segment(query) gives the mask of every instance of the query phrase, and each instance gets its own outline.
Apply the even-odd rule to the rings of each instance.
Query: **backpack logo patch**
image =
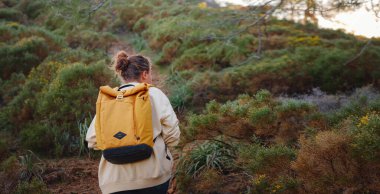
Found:
[[[120,139],[124,138],[127,134],[124,133],[120,131],[113,136],[114,137],[120,140]]]

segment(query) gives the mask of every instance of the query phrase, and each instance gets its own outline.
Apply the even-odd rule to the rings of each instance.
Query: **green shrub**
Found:
[[[108,82],[112,77],[111,72],[107,70],[105,66],[101,63],[88,66],[79,63],[62,68],[43,94],[36,110],[43,119],[48,119],[50,123],[59,126],[62,130],[66,130],[72,134],[78,134],[75,123],[79,119],[83,118],[85,112],[95,112],[95,107],[96,95],[98,92],[98,87]],[[75,91],[71,89],[75,87]],[[61,115],[67,115],[64,117]]]
[[[108,32],[97,32],[90,30],[82,30],[78,32],[73,32],[69,34],[66,36],[66,40],[68,43],[70,47],[75,48],[79,47],[83,48],[87,50],[100,49],[106,51],[110,48],[112,44],[116,42],[116,36]]]
[[[20,171],[20,165],[18,160],[16,156],[12,155],[7,158],[1,161],[0,166],[0,192],[3,193],[14,193],[14,192],[19,181]]]
[[[54,140],[55,138],[50,125],[38,123],[39,124],[32,124],[25,126],[25,130],[24,128],[20,133],[22,146],[25,148],[33,150],[41,153],[42,152],[50,152],[55,149],[54,148]]]
[[[79,145],[79,140],[76,138],[79,134],[77,121],[83,121],[86,112],[94,112],[96,96],[99,86],[107,84],[115,84],[114,76],[101,62],[94,64],[88,66],[80,63],[71,65],[53,61],[45,62],[31,72],[21,90],[2,110],[0,114],[1,124],[3,128],[17,134],[21,131],[22,145],[26,148],[42,153],[59,156],[78,153]],[[49,147],[52,149],[45,149]]]
[[[275,118],[275,115],[273,115],[272,110],[268,107],[261,107],[263,108],[259,108],[252,111],[251,116],[251,121],[253,125],[265,125],[270,123],[274,123],[273,122]]]
[[[143,38],[138,34],[134,34],[130,33],[132,34],[126,37],[126,41],[134,48],[135,52],[140,53],[144,51],[149,50],[149,48],[145,39]]]
[[[41,180],[35,178],[30,181],[31,182],[25,181],[23,181],[18,185],[16,190],[15,193],[20,194],[46,194],[50,193],[47,188],[46,184]]]
[[[160,57],[157,61],[157,64],[160,65],[170,64],[173,60],[177,54],[178,50],[181,45],[179,41],[172,41],[165,44],[162,49],[162,54],[161,52]]]
[[[214,129],[218,127],[218,119],[217,115],[213,114],[209,114],[211,115],[192,115],[188,116],[188,125],[189,127],[184,131],[185,139],[189,140],[193,140],[193,139],[202,137],[202,132],[207,133],[208,132],[204,130],[210,130]],[[207,137],[207,134],[205,134],[204,133],[203,138]]]
[[[0,118],[1,120],[0,125],[2,129],[6,129],[7,131],[11,131],[16,133],[23,129],[25,124],[32,120],[37,116],[33,110],[36,110],[38,104],[38,100],[45,88],[47,88],[52,80],[56,77],[58,70],[67,64],[60,63],[55,61],[50,61],[45,63],[40,64],[37,68],[32,69],[28,77],[25,81],[25,83],[20,89],[16,96],[14,96],[5,107],[3,107],[0,113]]]
[[[153,7],[154,2],[144,1],[141,1],[137,2],[130,2],[126,5],[122,6],[117,9],[117,19],[113,25],[113,28],[124,30],[131,30],[138,20],[144,16],[150,14],[148,13],[152,13]]]
[[[21,0],[17,7],[21,12],[27,16],[28,16],[28,19],[34,19],[41,14],[42,11],[43,13],[43,9],[46,9],[46,2],[39,0]]]
[[[180,111],[182,110],[189,105],[189,100],[190,100],[193,93],[191,89],[187,83],[187,81],[185,77],[180,75],[171,75],[166,82],[165,86],[166,85],[170,86],[170,92],[169,99],[174,109],[176,109]]]
[[[23,13],[18,10],[11,8],[0,8],[0,20],[17,21],[22,21],[24,18]]]
[[[290,37],[289,40],[289,45],[294,47],[299,46],[316,46],[320,44],[320,37],[316,36],[313,36],[309,37]]]
[[[251,185],[250,189],[251,193],[257,194],[264,193],[299,193],[299,184],[295,178],[286,176],[281,176],[275,181],[270,181],[270,179],[267,175],[263,174],[259,174],[254,177],[251,181]]]
[[[12,170],[14,168],[19,168],[19,163],[16,156],[14,155],[11,156],[6,159],[1,161],[0,170],[3,171],[8,171],[8,172]]]
[[[187,154],[181,158],[177,167],[177,180],[179,180],[178,186],[180,190],[185,192],[194,191],[204,192],[202,188],[206,190],[218,190],[218,188],[211,189],[210,182],[206,183],[204,182],[208,180],[215,184],[215,176],[228,173],[235,168],[233,160],[236,156],[236,148],[231,144],[224,143],[222,138],[222,140],[215,140],[203,143],[192,150]],[[220,178],[218,182],[219,184],[222,182]]]
[[[241,95],[233,101],[228,101],[222,104],[212,101],[206,104],[206,108],[202,114],[190,114],[187,118],[187,125],[184,130],[184,136],[185,140],[191,140],[195,138],[206,139],[223,134],[234,138],[248,140],[252,135],[256,135],[270,143],[277,142],[275,143],[290,144],[295,143],[300,134],[304,133],[308,129],[312,128],[317,131],[326,129],[326,122],[324,116],[319,112],[315,106],[299,100],[281,101],[274,99],[267,90],[261,90],[252,97],[248,95]]]
[[[20,163],[21,167],[20,178],[22,181],[28,181],[34,178],[41,180],[42,180],[42,175],[44,172],[44,167],[42,162],[32,151],[28,150],[26,154],[21,156],[20,157]]]
[[[281,176],[289,175],[290,171],[290,167],[291,161],[295,160],[296,156],[296,151],[289,147],[277,145],[270,147],[265,147],[258,144],[252,144],[248,145],[244,145],[240,147],[238,154],[238,162],[239,166],[248,170],[252,174],[266,174],[269,178],[273,180]]]
[[[78,148],[78,155],[80,156],[83,154],[87,154],[89,158],[90,157],[93,157],[95,154],[93,149],[89,149],[87,146],[86,141],[86,135],[90,124],[93,119],[93,118],[90,114],[89,117],[84,119],[85,120],[81,121],[80,120],[77,122],[79,131],[79,138],[76,139],[77,142],[78,140],[77,150]]]
[[[352,144],[354,154],[358,157],[371,162],[379,162],[380,160],[380,115],[377,113],[369,113],[364,116],[360,117],[358,122],[354,128],[352,132],[353,137]]]
[[[38,64],[47,57],[49,51],[44,39],[39,37],[29,37],[31,38],[22,39],[14,45],[10,46],[6,46],[0,47],[0,63],[4,66],[1,69],[0,74],[1,78],[6,79],[10,77],[12,73],[17,72],[15,73],[21,72],[25,74],[29,73],[32,67],[36,66]]]
[[[5,45],[5,44],[11,40],[12,40],[17,37],[18,38],[19,31],[21,24],[17,22],[1,22],[0,29],[1,34],[0,35],[2,42],[1,46]]]
[[[231,170],[233,162],[232,162],[235,156],[234,149],[231,145],[227,144],[217,141],[208,142],[201,145],[190,152],[189,155],[184,157],[181,162],[179,169],[184,172],[187,176],[197,177],[201,171],[208,169],[213,169],[217,170],[221,172]]]
[[[340,108],[335,110],[330,113],[326,114],[327,117],[330,125],[334,126],[339,124],[346,119],[352,117],[360,117],[364,116],[369,112],[371,112],[376,111],[374,112],[380,111],[380,99],[377,95],[375,91],[375,93],[365,93],[367,92],[362,93],[359,89],[358,91],[354,93],[351,97],[347,99],[347,103],[346,103],[341,107]]]
[[[0,95],[0,108],[2,104],[3,105],[7,104],[15,97],[13,96],[17,96],[22,87],[22,86],[25,82],[25,78],[24,74],[20,73],[13,73],[10,78],[10,79],[4,81],[0,79],[0,91],[2,91],[2,93]]]

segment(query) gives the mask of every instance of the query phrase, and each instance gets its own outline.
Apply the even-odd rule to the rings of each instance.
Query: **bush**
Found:
[[[22,86],[25,82],[25,78],[24,74],[20,73],[16,74],[17,73],[13,73],[10,78],[9,80],[4,80],[3,82],[0,78],[0,91],[4,91],[0,94],[0,107],[3,105],[7,104],[15,97],[13,96],[17,96],[22,87]]]
[[[38,0],[21,0],[17,6],[17,7],[21,12],[27,16],[28,16],[28,19],[34,19],[41,14],[42,11],[43,13],[43,9],[46,9],[46,2],[45,2]]]
[[[190,176],[194,178],[198,176],[201,172],[208,169],[212,169],[216,170],[220,172],[224,172],[232,169],[233,160],[235,156],[234,147],[231,147],[231,145],[217,141],[213,142],[207,142],[194,149],[186,157],[182,158],[179,166],[179,170],[184,173],[188,176]]]
[[[49,120],[49,123],[58,126],[63,130],[70,132],[70,134],[74,134],[78,135],[78,131],[76,129],[76,123],[78,119],[80,120],[84,117],[86,112],[95,112],[95,103],[99,86],[109,82],[112,77],[111,72],[107,71],[106,67],[101,63],[88,66],[79,63],[62,68],[50,84],[46,91],[42,95],[37,107],[37,113],[43,120],[45,119]],[[65,114],[65,118],[61,116]]]
[[[120,7],[117,12],[118,14],[117,19],[113,25],[113,28],[123,30],[129,30],[133,29],[133,27],[137,22],[137,21],[145,15],[147,15],[152,12],[153,6],[151,2],[147,1],[142,1],[135,3],[131,2],[131,4]]]
[[[224,180],[222,175],[218,170],[212,169],[204,169],[197,178],[192,180],[192,189],[197,193],[217,193],[222,189],[220,189],[223,185]],[[186,189],[190,190],[190,187]]]
[[[38,104],[38,100],[40,96],[44,89],[48,87],[51,81],[56,77],[58,70],[68,64],[65,64],[53,61],[51,61],[44,63],[40,64],[37,68],[33,69],[30,73],[24,84],[20,89],[17,95],[12,98],[6,106],[1,109],[0,116],[1,121],[0,124],[1,128],[5,129],[5,130],[17,133],[22,129],[23,129],[25,124],[37,117],[34,111]]]
[[[380,111],[380,97],[376,90],[371,87],[361,88],[356,90],[352,95],[347,98],[345,103],[338,109],[326,114],[329,121],[329,124],[333,126],[342,123],[346,118],[351,117],[360,117],[365,115],[369,112]]]
[[[261,90],[252,97],[248,95],[240,95],[235,101],[228,101],[224,104],[220,104],[215,101],[208,102],[206,108],[202,114],[190,114],[187,118],[188,125],[184,130],[185,141],[193,139],[206,139],[214,137],[221,134],[241,140],[248,140],[252,135],[256,135],[261,138],[266,140],[266,143],[275,143],[288,144],[295,143],[300,134],[304,133],[307,129],[311,128],[315,130],[325,130],[326,126],[325,118],[319,113],[316,107],[306,102],[294,100],[288,101],[279,101],[273,98],[269,92],[265,90]]]
[[[378,165],[379,161],[380,147],[380,135],[379,130],[380,116],[376,113],[372,113],[368,115],[357,119],[350,117],[341,124],[339,130],[319,132],[315,137],[307,139],[303,138],[300,139],[301,146],[296,161],[292,164],[292,168],[296,171],[299,180],[305,187],[306,191],[329,193],[334,192],[374,192],[378,190],[379,186],[379,179],[377,175],[380,170]]]
[[[36,124],[32,124],[25,126],[25,130],[24,128],[20,133],[22,146],[25,148],[39,152],[46,152],[48,153],[53,151],[54,149],[54,140],[55,138],[50,125],[46,124],[43,125],[40,123]]]
[[[0,116],[2,127],[13,132],[16,136],[22,130],[21,135],[23,147],[42,153],[59,156],[77,153],[79,148],[78,139],[76,138],[79,134],[77,122],[83,120],[86,113],[95,111],[96,94],[100,85],[116,83],[112,74],[101,62],[87,66],[81,63],[71,65],[53,61],[45,62],[32,71],[19,93],[3,108]]]
[[[6,79],[10,77],[12,73],[16,72],[17,73],[21,72],[25,74],[29,73],[32,67],[36,66],[38,64],[47,57],[49,51],[44,39],[39,37],[29,37],[31,38],[22,39],[14,45],[10,46],[6,46],[0,47],[0,62],[3,66],[0,71],[1,78]]]
[[[17,194],[45,194],[50,193],[47,188],[45,183],[41,180],[35,178],[30,181],[31,182],[24,181],[20,183],[19,184],[15,192]]]
[[[225,143],[219,140],[213,140],[202,144],[192,150],[186,155],[181,158],[178,165],[177,170],[177,178],[179,181],[179,190],[190,192],[191,191],[203,192],[208,191],[216,191],[220,189],[216,185],[221,185],[222,181],[219,177],[223,174],[227,174],[232,170],[236,168],[233,161],[236,156],[236,151],[234,146],[230,144]]]
[[[372,112],[374,113],[369,113],[359,118],[357,123],[352,132],[353,138],[352,143],[353,151],[356,157],[360,158],[367,161],[374,162],[380,162],[380,115],[376,112]]]
[[[270,181],[274,181],[283,176],[290,175],[291,171],[290,167],[291,161],[295,160],[296,156],[296,151],[293,149],[285,146],[277,145],[269,147],[264,147],[259,144],[255,143],[248,145],[242,145],[239,150],[238,155],[238,165],[245,169],[251,174],[265,174]]]
[[[11,8],[0,8],[0,20],[15,21],[23,21],[24,19],[24,15],[18,10]]]
[[[1,161],[0,168],[0,192],[3,193],[13,193],[19,181],[20,171],[20,165],[15,155],[12,155],[6,159]]]
[[[174,109],[181,111],[186,107],[188,106],[189,102],[189,100],[193,94],[192,91],[186,83],[188,83],[187,82],[186,78],[180,75],[171,75],[166,81],[166,85],[170,85],[170,93],[169,98],[172,105]]]
[[[116,38],[113,34],[106,32],[97,32],[90,30],[82,30],[78,32],[72,32],[66,36],[66,40],[71,48],[76,48],[80,47],[85,49],[87,50],[100,49],[104,51],[108,51],[112,44],[116,42]]]

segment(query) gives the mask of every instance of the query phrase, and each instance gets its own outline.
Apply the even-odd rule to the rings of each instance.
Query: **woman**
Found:
[[[103,155],[100,162],[98,173],[99,185],[103,193],[149,193],[166,194],[168,189],[173,162],[171,154],[167,147],[172,147],[178,144],[180,132],[176,115],[166,95],[159,89],[154,87],[150,87],[149,92],[150,100],[152,108],[152,121],[154,138],[156,138],[153,148],[153,152],[150,158],[145,160],[133,163],[119,165],[110,163],[105,160]],[[119,89],[124,90],[134,86],[139,83],[152,83],[152,70],[151,65],[148,59],[141,55],[127,56],[127,52],[121,51],[115,57],[114,69],[124,83]],[[86,141],[88,141],[88,147],[96,149],[95,116],[86,135]]]

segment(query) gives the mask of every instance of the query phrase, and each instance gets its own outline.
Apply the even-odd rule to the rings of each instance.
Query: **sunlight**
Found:
[[[372,12],[368,11],[364,7],[354,11],[350,12],[338,13],[335,17],[327,19],[320,16],[318,16],[319,26],[323,28],[339,29],[343,29],[345,32],[350,33],[357,35],[361,35],[367,37],[380,37],[380,18],[376,18],[376,17]],[[229,4],[233,4],[245,6],[250,5],[249,1],[245,0],[214,0],[221,6],[226,6]],[[259,4],[260,1],[254,1],[254,4]]]

